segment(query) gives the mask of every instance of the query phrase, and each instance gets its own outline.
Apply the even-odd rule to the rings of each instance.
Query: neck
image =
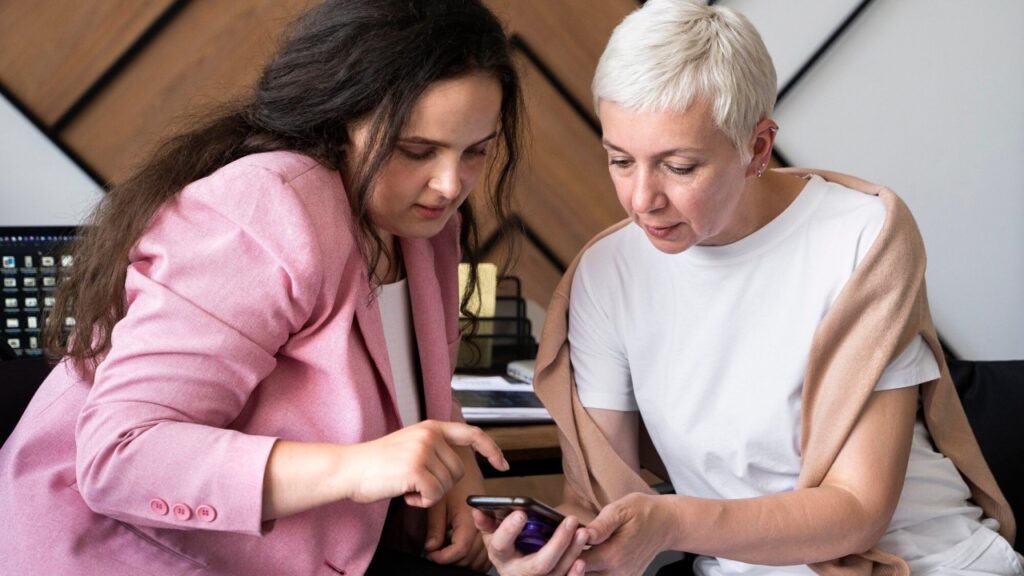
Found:
[[[702,245],[726,245],[737,241],[759,230],[780,215],[796,199],[806,182],[803,179],[789,175],[766,171],[762,177],[751,177],[747,179],[744,192],[735,216],[735,223],[725,231]]]
[[[398,237],[390,233],[384,231],[378,230],[382,242],[383,248],[373,273],[374,277],[378,279],[381,284],[388,284],[396,282],[404,277],[404,266],[402,260],[402,254]]]
[[[749,191],[758,199],[755,222],[756,226],[748,234],[753,232],[768,224],[786,210],[801,192],[806,183],[805,179],[785,174],[780,174],[770,170],[759,178],[753,178]]]

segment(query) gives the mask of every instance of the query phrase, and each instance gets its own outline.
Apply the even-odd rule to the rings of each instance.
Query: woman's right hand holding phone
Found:
[[[588,533],[574,516],[567,516],[556,529],[546,544],[535,553],[524,555],[515,548],[515,540],[526,525],[527,515],[522,511],[513,512],[500,522],[490,514],[474,509],[472,513],[477,529],[480,530],[491,561],[501,576],[560,576],[564,575],[579,576],[584,575],[585,563],[579,557],[587,542]]]

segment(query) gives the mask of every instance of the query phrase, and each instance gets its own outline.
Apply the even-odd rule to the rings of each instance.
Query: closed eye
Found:
[[[664,164],[666,169],[673,174],[680,175],[687,175],[693,172],[695,165],[682,166],[670,164]]]
[[[609,159],[609,165],[617,168],[624,169],[629,167],[633,165],[633,160],[628,158],[618,158],[614,157]]]
[[[402,155],[411,160],[424,160],[429,158],[435,153],[435,148],[431,147],[425,148],[421,150],[417,150],[403,146],[398,146],[397,149]]]

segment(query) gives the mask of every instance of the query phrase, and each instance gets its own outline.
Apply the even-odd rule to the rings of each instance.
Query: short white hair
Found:
[[[703,5],[686,0],[648,0],[644,6],[627,16],[615,29],[598,64],[592,86],[595,108],[602,100],[614,102],[628,109],[638,111],[684,111],[697,99],[706,100],[710,106],[714,122],[731,140],[745,161],[750,157],[749,140],[758,121],[770,116],[775,105],[777,85],[775,68],[760,35],[746,17],[729,8]]]

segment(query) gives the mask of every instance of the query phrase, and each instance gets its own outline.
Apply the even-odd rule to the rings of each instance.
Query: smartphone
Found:
[[[563,520],[565,516],[553,508],[537,500],[527,497],[493,496],[482,496],[476,495],[467,497],[467,504],[493,515],[500,521],[514,511],[521,510],[527,514],[527,522],[515,542],[516,549],[525,554],[533,553],[542,548]]]

